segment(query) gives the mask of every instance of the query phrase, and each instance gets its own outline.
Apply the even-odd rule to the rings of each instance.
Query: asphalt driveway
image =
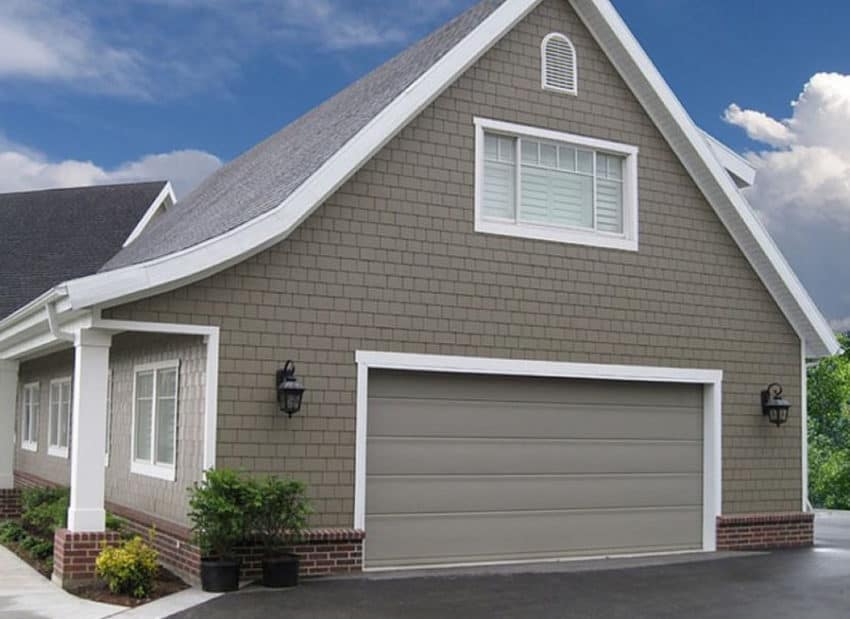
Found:
[[[728,619],[740,617],[781,619],[806,617],[812,619],[850,617],[850,514],[821,514],[816,521],[818,544],[812,549],[756,554],[705,555],[659,560],[575,563],[439,575],[386,575],[306,582],[295,590],[272,592],[254,588],[219,598],[173,617],[181,619],[241,619],[283,617],[320,619],[460,617],[472,619],[547,617],[591,619],[648,618]]]

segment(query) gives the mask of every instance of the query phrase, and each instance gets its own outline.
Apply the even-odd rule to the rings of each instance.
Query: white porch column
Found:
[[[0,360],[0,489],[13,489],[14,480],[15,421],[16,415],[18,375],[19,363]]]
[[[107,393],[111,332],[94,329],[84,329],[75,334],[75,355],[73,393],[71,449],[71,491],[68,518],[68,530],[75,532],[103,532],[105,528],[104,498],[105,494],[105,439],[107,416]]]

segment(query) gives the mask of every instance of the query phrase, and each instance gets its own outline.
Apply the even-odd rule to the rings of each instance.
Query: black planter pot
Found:
[[[281,588],[294,587],[298,585],[299,563],[299,558],[295,555],[287,554],[271,559],[264,559],[262,562],[262,582],[263,586],[271,588]]]
[[[227,560],[202,560],[201,567],[201,572],[202,590],[209,592],[229,592],[238,590],[239,586],[240,562]]]

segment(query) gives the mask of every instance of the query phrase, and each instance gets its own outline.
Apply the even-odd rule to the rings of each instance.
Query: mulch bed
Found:
[[[127,595],[114,594],[101,582],[77,589],[72,592],[79,597],[99,602],[128,607],[135,607],[189,588],[187,584],[171,572],[160,566],[152,594],[148,598],[137,599]],[[52,557],[45,560],[39,560],[31,555],[16,542],[8,542],[3,545],[32,567],[47,579],[51,578],[53,568]]]
[[[130,596],[111,593],[104,583],[98,583],[74,590],[74,594],[83,598],[98,602],[129,607],[136,607],[166,596],[190,588],[180,578],[161,566],[155,583],[153,592],[148,598],[137,599]]]

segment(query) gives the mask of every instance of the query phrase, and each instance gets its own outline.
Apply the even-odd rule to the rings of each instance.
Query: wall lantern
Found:
[[[276,377],[278,400],[281,411],[286,413],[291,417],[300,410],[301,406],[302,397],[305,390],[304,386],[300,383],[295,375],[295,366],[293,360],[288,360],[283,369],[277,371]]]
[[[782,386],[777,383],[772,383],[761,393],[763,414],[768,416],[770,422],[774,424],[778,427],[787,422],[790,403],[782,397],[783,391]]]

